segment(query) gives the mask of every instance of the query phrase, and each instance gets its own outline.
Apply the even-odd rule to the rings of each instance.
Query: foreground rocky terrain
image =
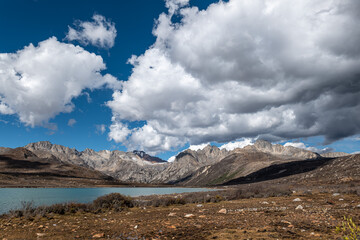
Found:
[[[93,213],[80,212],[65,215],[53,214],[45,218],[41,217],[33,219],[6,217],[0,218],[0,239],[119,239],[339,239],[344,235],[335,232],[335,228],[341,224],[344,216],[351,217],[355,223],[360,223],[360,197],[353,194],[309,192],[305,193],[294,193],[289,196],[245,199],[197,204],[173,205],[166,207],[137,207],[128,209],[121,212],[106,212],[97,214]]]

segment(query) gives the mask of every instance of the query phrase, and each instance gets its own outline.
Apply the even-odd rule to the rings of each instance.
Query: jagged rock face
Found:
[[[175,160],[163,171],[159,175],[155,176],[154,182],[160,182],[173,183],[180,182],[187,178],[194,173],[200,168],[206,166],[212,165],[218,162],[230,153],[225,149],[221,150],[215,146],[208,145],[203,149],[195,151],[188,149],[182,152],[177,155]]]
[[[23,147],[35,153],[38,157],[43,158],[56,158],[65,163],[69,163],[74,164],[81,166],[86,166],[85,162],[80,157],[80,153],[75,149],[71,149],[67,147],[61,145],[53,144],[47,141],[39,141],[41,142],[31,143]]]
[[[55,158],[65,163],[69,163],[90,168],[102,172],[118,179],[122,181],[142,183],[149,183],[155,175],[165,169],[164,163],[154,164],[156,158],[153,159],[145,153],[143,154],[143,158],[137,154],[132,152],[112,151],[104,150],[97,152],[91,149],[85,149],[84,151],[80,152],[75,149],[68,148],[60,145],[52,144],[46,141],[31,143],[25,146],[25,148],[33,152],[41,158]],[[151,161],[146,160],[151,158]]]
[[[143,159],[136,154],[131,152],[113,151],[104,150],[97,152],[84,150],[86,151],[81,152],[81,157],[88,166],[96,170],[103,172],[120,180],[128,182],[147,183],[151,182],[153,176],[157,174],[161,171],[167,167],[163,164],[157,163],[153,163]]]
[[[139,151],[135,150],[132,152],[137,155],[141,158],[147,161],[154,163],[163,163],[168,161],[165,161],[157,157],[154,157],[147,154],[143,151]]]
[[[278,144],[274,144],[274,145],[267,141],[263,140],[257,140],[254,145],[250,145],[245,147],[244,149],[249,150],[253,150],[268,153],[279,156],[283,158],[287,158],[308,159],[316,159],[321,157],[319,154],[306,150],[290,146],[285,146]]]
[[[53,144],[49,142],[41,142],[28,144],[25,148],[42,158],[54,158],[66,163],[70,163],[97,170],[125,182],[150,183],[181,183],[193,185],[195,184],[206,185],[212,178],[221,180],[212,183],[217,184],[233,177],[240,177],[267,166],[277,161],[290,161],[302,159],[313,159],[322,158],[318,154],[305,150],[292,147],[285,147],[281,145],[273,145],[268,141],[258,140],[254,145],[248,146],[230,151],[209,145],[202,149],[196,151],[188,149],[178,154],[174,162],[170,163],[149,155],[142,151],[125,152],[104,150],[97,152],[91,149],[86,149],[82,152],[59,145]],[[225,177],[218,176],[220,174]]]
[[[340,157],[349,156],[350,154],[343,152],[327,152],[329,153],[325,153],[321,154],[322,157],[329,158],[333,158]]]

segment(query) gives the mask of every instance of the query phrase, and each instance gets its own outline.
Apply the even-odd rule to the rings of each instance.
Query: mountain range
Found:
[[[60,166],[81,170],[83,178],[85,172],[99,179],[131,184],[175,184],[187,186],[205,186],[237,184],[291,176],[314,171],[319,171],[333,162],[340,172],[343,164],[352,159],[352,170],[348,177],[358,178],[355,170],[360,170],[359,161],[360,155],[351,155],[344,153],[334,153],[322,155],[306,150],[290,146],[275,144],[262,140],[258,140],[253,145],[249,145],[243,148],[237,148],[231,151],[208,145],[204,149],[194,150],[188,149],[178,154],[173,162],[168,162],[156,157],[151,156],[142,151],[125,152],[116,150],[112,151],[104,150],[97,152],[91,149],[86,149],[82,152],[61,145],[53,144],[47,141],[32,143],[16,149],[6,148],[0,148],[0,162],[4,166],[0,172],[0,183],[3,179],[5,166],[11,167],[11,161],[34,161],[51,163],[52,169],[56,169],[52,165],[56,165],[61,170]]]

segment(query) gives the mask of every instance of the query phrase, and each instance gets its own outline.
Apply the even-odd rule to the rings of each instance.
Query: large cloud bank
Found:
[[[360,2],[349,0],[310,0],[298,1],[276,0],[232,0],[210,5],[206,10],[200,11],[195,7],[188,7],[185,1],[166,1],[170,13],[160,15],[153,30],[157,40],[144,54],[132,57],[129,61],[133,66],[133,73],[123,85],[122,90],[114,92],[112,101],[107,102],[113,113],[113,124],[110,128],[110,138],[123,143],[130,148],[143,149],[154,153],[174,149],[187,143],[199,144],[211,141],[224,142],[232,141],[244,137],[259,137],[271,140],[287,139],[323,135],[328,143],[360,132],[360,29],[357,25],[360,21]],[[143,127],[132,128],[127,125],[127,121],[147,121]],[[173,14],[178,14],[176,19],[181,21],[172,22]]]
[[[113,87],[118,83],[114,77],[108,74],[104,75],[100,74],[106,67],[101,56],[96,55],[87,51],[80,47],[60,42],[54,37],[53,37],[39,43],[37,47],[32,44],[14,53],[0,53],[0,114],[17,114],[21,122],[29,126],[50,126],[47,121],[60,113],[67,113],[72,111],[74,107],[72,99],[81,95],[84,89],[94,89],[99,88],[106,84]]]

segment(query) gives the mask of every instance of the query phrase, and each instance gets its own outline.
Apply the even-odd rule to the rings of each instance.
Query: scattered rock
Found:
[[[95,234],[91,237],[96,238],[101,238],[105,236],[105,234],[103,233],[99,233]]]
[[[172,225],[168,226],[167,227],[167,228],[174,229],[176,229],[176,226]]]
[[[195,206],[199,207],[203,207],[203,205],[201,204],[199,204]]]
[[[265,201],[260,204],[268,205],[269,203]]]
[[[138,227],[138,225],[136,225],[135,224],[134,229],[137,229]]]
[[[302,205],[298,205],[295,209],[296,210],[303,210],[304,209]]]
[[[37,237],[42,237],[46,235],[45,233],[36,233]]]
[[[339,196],[341,194],[339,193],[334,193],[333,196]]]
[[[299,198],[296,198],[292,201],[294,202],[298,202],[303,201]]]
[[[285,220],[281,220],[281,222],[286,224],[291,225],[291,222]]]
[[[360,208],[360,204],[356,206],[358,207],[356,208]]]
[[[206,218],[206,216],[204,215],[200,215],[199,218]]]
[[[221,209],[217,212],[219,213],[226,214],[227,212],[228,211],[224,208],[222,209]]]
[[[344,199],[342,198],[340,198],[339,201],[344,201]]]
[[[183,217],[187,218],[191,218],[196,216],[193,214],[187,214]]]
[[[173,216],[176,216],[176,213],[171,212],[167,215],[171,217]]]

